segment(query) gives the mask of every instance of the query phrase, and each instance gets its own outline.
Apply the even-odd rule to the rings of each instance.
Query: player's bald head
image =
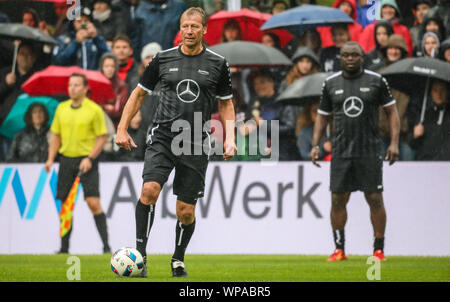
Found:
[[[361,46],[361,45],[356,42],[352,41],[347,41],[349,42],[344,43],[344,45],[342,46],[340,51],[341,53],[345,51],[348,52],[356,52],[360,54],[362,56],[364,55],[364,51]]]

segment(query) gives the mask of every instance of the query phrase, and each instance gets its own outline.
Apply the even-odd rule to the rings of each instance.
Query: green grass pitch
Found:
[[[121,278],[114,275],[110,268],[110,255],[104,255],[0,255],[0,282],[60,282],[67,281],[67,270],[72,266],[66,262],[69,256],[77,256],[80,260],[80,281],[87,282],[149,282],[156,281],[160,282],[173,281],[210,282],[282,282],[339,281],[367,282],[367,272],[371,265],[367,263],[367,256],[349,256],[349,260],[335,263],[326,262],[327,256],[279,255],[187,255],[185,259],[186,267],[190,277],[186,279],[173,279],[170,274],[170,255],[148,255],[149,261],[149,277],[145,279],[139,278]],[[415,257],[387,256],[388,260],[380,264],[380,281],[373,280],[369,282],[450,282],[450,257]]]

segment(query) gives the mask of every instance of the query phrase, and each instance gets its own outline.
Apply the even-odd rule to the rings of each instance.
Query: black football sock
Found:
[[[382,250],[383,252],[384,248],[384,240],[385,238],[383,237],[381,238],[375,238],[374,241],[374,251],[378,250]]]
[[[178,260],[184,262],[184,258],[185,252],[190,240],[193,233],[195,229],[195,225],[196,221],[189,225],[185,225],[181,223],[181,222],[177,220],[176,227],[176,233],[175,250],[172,259]]]
[[[153,222],[154,218],[155,206],[153,205],[147,205],[143,204],[139,199],[136,206],[135,216],[136,220],[136,247],[146,261],[146,250],[149,233],[151,229]]]
[[[104,247],[104,250],[109,250],[110,248],[108,242],[107,223],[106,219],[106,215],[102,212],[101,214],[95,215],[94,214],[94,219],[99,233]]]
[[[345,241],[345,234],[343,229],[341,230],[333,230],[333,235],[336,248],[336,249],[340,249],[340,250],[344,251]]]

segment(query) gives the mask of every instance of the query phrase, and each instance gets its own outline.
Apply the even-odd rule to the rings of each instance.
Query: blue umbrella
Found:
[[[11,110],[2,124],[0,128],[0,134],[1,134],[10,139],[13,139],[16,134],[23,129],[26,125],[24,119],[25,114],[28,108],[31,104],[35,102],[42,103],[46,108],[49,114],[49,125],[52,122],[56,108],[60,102],[53,98],[43,96],[41,97],[31,97],[27,94],[23,94],[18,97]]]
[[[310,27],[323,26],[328,26],[336,24],[350,24],[354,23],[353,19],[342,11],[336,8],[332,8],[318,5],[304,5],[289,9],[281,13],[273,15],[269,20],[265,22],[261,28],[261,30],[265,30],[279,28],[284,28],[290,30],[297,30]]]

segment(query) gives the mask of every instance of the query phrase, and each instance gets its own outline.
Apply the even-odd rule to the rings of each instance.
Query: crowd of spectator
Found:
[[[115,97],[100,104],[105,114],[109,141],[100,157],[100,161],[142,161],[145,153],[147,131],[152,123],[152,118],[158,104],[158,88],[147,97],[138,113],[131,122],[129,132],[139,147],[132,152],[121,151],[114,143],[114,133],[129,95],[136,86],[146,66],[158,52],[176,46],[180,15],[189,5],[181,0],[81,0],[80,18],[67,19],[69,6],[64,3],[53,3],[56,20],[53,25],[41,18],[38,10],[21,6],[21,20],[15,20],[0,10],[0,22],[14,22],[36,28],[55,38],[58,43],[54,46],[0,39],[0,126],[5,119],[19,96],[24,92],[20,86],[36,72],[50,65],[77,66],[89,70],[98,70],[110,81]],[[287,105],[274,101],[282,92],[302,77],[320,72],[340,72],[340,49],[346,41],[357,41],[366,53],[364,63],[365,68],[379,73],[390,65],[409,57],[427,57],[450,62],[450,0],[425,0],[407,1],[415,19],[412,26],[405,27],[400,9],[395,0],[378,0],[377,16],[370,18],[374,0],[335,0],[332,6],[343,11],[354,20],[355,24],[312,28],[296,32],[292,40],[283,46],[278,35],[272,32],[264,32],[260,42],[283,52],[292,62],[291,66],[272,68],[232,68],[232,72],[236,120],[246,122],[253,119],[255,128],[237,126],[237,139],[245,141],[248,149],[250,133],[259,129],[266,121],[279,120],[279,160],[309,160],[312,135],[319,99],[303,106]],[[421,114],[423,93],[407,93],[391,88],[401,119],[400,160],[450,160],[450,110],[448,82],[433,80],[429,86],[428,100],[423,120]],[[0,134],[0,162],[45,162],[48,148],[49,114],[45,106],[33,103],[24,116],[26,127],[11,140]],[[316,1],[248,0],[248,9],[274,14],[281,13],[293,5],[316,4]],[[225,43],[242,39],[240,26],[233,18],[224,24],[219,43]],[[385,149],[390,141],[388,120],[380,109],[379,129]],[[226,1],[213,0],[201,2],[209,16],[218,11],[226,8]],[[320,159],[330,159],[332,129],[329,129],[327,138],[322,141]],[[242,152],[233,160],[257,160],[271,153],[270,145],[255,156]],[[17,59],[13,62],[14,44],[18,44]],[[221,143],[222,138],[215,136],[216,143]]]

